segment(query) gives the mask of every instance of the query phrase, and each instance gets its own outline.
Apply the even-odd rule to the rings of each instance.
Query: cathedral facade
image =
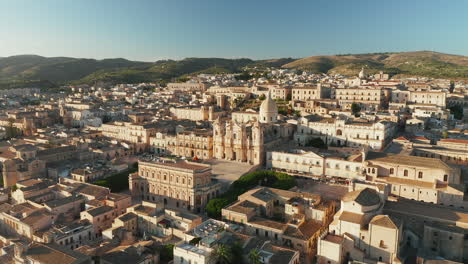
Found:
[[[231,160],[253,164],[262,164],[264,150],[263,149],[263,128],[258,121],[246,123],[239,123],[231,120],[223,121],[219,119],[213,123],[214,138],[213,136],[214,151],[213,154],[216,159],[222,159]]]
[[[219,159],[231,160],[241,162],[245,162],[256,165],[264,163],[265,150],[268,146],[282,141],[280,140],[292,136],[294,131],[293,126],[289,124],[279,122],[278,115],[278,109],[276,104],[268,93],[267,97],[261,104],[258,118],[254,118],[247,122],[238,122],[235,118],[224,120],[218,118],[213,124],[213,152],[214,158]]]

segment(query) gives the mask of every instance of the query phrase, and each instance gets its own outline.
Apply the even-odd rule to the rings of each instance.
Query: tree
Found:
[[[5,128],[6,132],[6,138],[8,139],[15,138],[18,134],[18,130],[15,126],[14,128],[14,121],[16,121],[12,118],[9,118],[8,121],[8,126]]]
[[[296,110],[294,110],[294,116],[297,117],[301,117],[302,116],[300,111]]]
[[[361,111],[361,109],[360,105],[356,103],[352,103],[351,108],[352,113],[354,116],[358,116],[360,111]]]
[[[243,72],[237,76],[236,77],[237,80],[242,80],[247,81],[251,79],[252,78],[252,74],[251,76],[248,72],[243,71],[245,72]]]
[[[444,138],[448,138],[448,132],[447,131],[443,131],[442,133],[442,137]]]
[[[233,256],[232,264],[233,263],[244,263],[243,258],[243,249],[241,244],[238,240],[231,245],[231,249]]]
[[[233,257],[232,250],[229,246],[222,244],[220,244],[216,246],[212,254],[212,258],[214,259],[215,263],[220,264],[229,264],[233,263]]]
[[[189,79],[188,77],[182,76],[178,78],[177,77],[176,82],[181,83],[187,82]]]
[[[174,244],[165,244],[167,245],[163,245],[161,249],[160,247],[160,259],[163,261],[167,262],[172,261],[174,257],[173,254]]]
[[[261,264],[259,251],[256,249],[252,249],[249,253],[248,257],[249,261],[250,264]]]
[[[309,139],[305,144],[305,146],[309,147],[313,147],[322,149],[326,149],[327,147],[327,146],[323,140],[319,138],[311,138],[313,139]]]
[[[455,119],[459,120],[463,119],[463,107],[459,105],[454,105],[456,106],[449,107],[450,113],[453,114],[453,115]]]
[[[263,101],[263,100],[267,99],[266,98],[265,94],[263,94],[259,96],[259,100]]]
[[[230,203],[230,201],[224,198],[216,198],[214,199],[210,199],[207,204],[206,206],[206,210],[209,217],[215,218],[219,218],[221,215],[221,210]]]
[[[278,109],[278,113],[282,115],[287,116],[289,114],[289,110],[287,106],[279,106]]]

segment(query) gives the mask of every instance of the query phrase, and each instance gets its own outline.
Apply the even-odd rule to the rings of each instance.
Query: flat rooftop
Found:
[[[401,200],[396,202],[390,201],[386,201],[384,208],[384,212],[385,211],[389,213],[393,212],[410,215],[414,215],[420,217],[426,217],[436,219],[440,221],[445,221],[449,222],[458,223],[464,226],[468,227],[468,212],[466,212],[432,204],[426,204],[418,202],[406,201]]]
[[[188,244],[184,243],[177,246],[178,248],[182,248],[183,249],[194,253],[200,255],[208,256],[209,254],[208,252],[193,245]]]
[[[191,162],[183,161],[183,160],[175,162],[171,161],[149,161],[141,160],[141,165],[155,165],[159,167],[164,167],[178,169],[189,170],[196,171],[200,171],[208,169],[211,169],[211,166],[206,164]]]

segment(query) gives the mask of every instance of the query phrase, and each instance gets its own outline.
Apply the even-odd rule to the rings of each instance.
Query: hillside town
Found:
[[[0,192],[0,263],[47,263],[82,264],[86,263],[187,264],[242,263],[283,264],[317,263],[321,264],[362,263],[468,263],[468,85],[467,81],[416,77],[395,77],[384,72],[369,73],[364,66],[357,76],[319,74],[295,69],[248,67],[242,73],[196,74],[167,83],[68,85],[56,89],[20,88],[0,90],[0,167],[2,188]]]

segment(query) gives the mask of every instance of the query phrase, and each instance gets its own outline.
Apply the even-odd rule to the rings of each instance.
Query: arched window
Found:
[[[423,176],[423,172],[419,172],[418,174],[418,178],[422,178]]]
[[[444,176],[444,182],[447,182],[448,180],[448,176],[446,173]]]
[[[405,169],[404,172],[404,176],[408,176],[408,170]]]
[[[341,136],[342,134],[342,132],[339,128],[336,132],[337,136]]]

